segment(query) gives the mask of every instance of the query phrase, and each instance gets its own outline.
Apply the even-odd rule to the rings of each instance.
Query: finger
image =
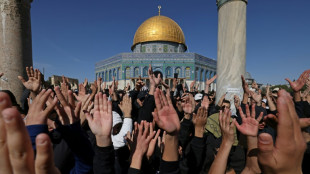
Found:
[[[163,95],[161,90],[159,90],[159,96],[160,102],[162,106],[162,107],[166,106],[166,105],[163,100]]]
[[[237,119],[233,118],[231,123],[230,124],[230,128],[233,129],[234,129],[234,128],[236,124],[235,125],[236,120]]]
[[[289,78],[285,78],[286,81],[291,85],[293,83]]]
[[[31,76],[30,72],[29,67],[26,67],[26,72],[29,79]]]
[[[165,96],[163,91],[161,91],[162,100],[163,100],[165,106],[169,106],[168,103],[166,96]]]
[[[242,119],[245,119],[245,116],[241,107],[239,106],[238,108],[240,115]]]
[[[246,104],[246,117],[248,118],[249,117],[250,118],[251,117],[250,112],[249,106],[250,105]]]
[[[30,73],[31,77],[34,77],[34,71],[32,65],[30,68]]]
[[[35,169],[36,173],[41,174],[48,174],[52,173],[55,174],[60,173],[56,167],[55,168],[54,161],[53,152],[51,140],[47,134],[39,134],[36,138],[36,148],[37,150],[35,162]]]
[[[51,103],[47,106],[43,112],[43,115],[47,117],[54,109],[55,106],[58,100],[57,97],[54,97],[54,98]]]
[[[273,159],[273,151],[274,147],[273,144],[273,140],[270,134],[265,133],[261,133],[258,137],[258,160],[260,163],[261,164],[267,164],[272,165],[273,160],[267,160],[269,159]]]
[[[37,79],[38,79],[38,69],[35,69],[34,72],[34,78]]]
[[[143,134],[144,121],[141,121],[139,125],[138,126],[138,137],[141,137]]]
[[[94,106],[94,110],[97,111],[99,110],[99,94],[97,94],[95,95]]]
[[[81,108],[82,103],[80,102],[78,102],[78,103],[74,110],[75,117],[79,118],[80,114]]]
[[[73,93],[70,89],[68,92],[68,101],[70,106],[74,108],[75,106],[75,102],[74,98]]]
[[[103,96],[101,92],[99,94],[99,110],[104,112],[107,111],[107,105],[106,96],[104,100],[103,97]]]
[[[158,129],[156,134],[154,138],[154,140],[157,140],[159,137],[161,131],[162,130]]]
[[[68,104],[66,100],[60,90],[59,86],[56,86],[54,89],[57,97],[63,107],[69,106],[68,105]]]
[[[290,115],[288,105],[286,98],[287,97],[286,93],[288,93],[283,90],[280,90],[278,93],[277,105],[277,109],[279,114],[278,121],[278,125],[277,130],[278,132],[276,142],[276,146],[285,148],[288,146],[287,142],[289,142],[294,136],[294,126],[293,121]]]
[[[33,173],[34,173],[34,166],[32,162],[33,160],[34,162],[34,155],[31,144],[30,138],[27,131],[23,121],[17,109],[9,108],[8,108],[2,111],[2,113],[3,119],[5,124],[7,141],[7,145],[10,156],[10,159],[13,171],[14,174]]]
[[[251,113],[251,117],[255,119],[256,114],[255,105],[256,104],[252,104]]]
[[[234,123],[236,127],[240,132],[241,129],[241,125],[239,125],[239,124],[236,120]]]
[[[107,106],[108,104],[107,111],[111,116],[112,114],[112,102],[110,101],[106,102],[108,103]]]
[[[144,131],[143,135],[145,138],[148,137],[149,132],[149,128],[150,124],[148,122],[144,121]]]
[[[259,122],[262,120],[263,116],[263,112],[261,112],[259,116],[256,120]]]
[[[40,92],[41,95],[39,99],[40,99],[40,103],[38,103],[42,106],[41,107],[45,106],[45,104],[49,97],[52,92],[51,88],[50,90],[49,88],[46,92],[45,90],[45,89]]]
[[[26,82],[24,78],[22,76],[18,76],[18,79],[24,84]]]
[[[162,104],[160,100],[160,96],[159,98],[160,94],[160,90],[158,89],[156,89],[154,95],[155,99],[155,103],[157,110],[161,110],[162,106]]]
[[[12,103],[11,105],[10,97],[6,93],[2,92],[0,92],[0,157],[1,155],[0,162],[0,167],[2,172],[5,171],[4,173],[12,174],[12,170],[9,157],[7,144],[6,133],[5,125],[4,121],[2,117],[2,111],[6,109],[7,108],[11,107]]]

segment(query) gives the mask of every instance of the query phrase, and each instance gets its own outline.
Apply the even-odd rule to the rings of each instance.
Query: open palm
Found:
[[[296,92],[300,91],[302,88],[306,83],[309,77],[310,70],[307,70],[303,72],[298,79],[298,80],[292,82],[289,78],[284,79],[287,81],[288,81],[292,89]]]
[[[86,113],[86,117],[88,121],[89,126],[91,130],[94,134],[96,136],[102,137],[107,136],[105,137],[111,136],[112,122],[112,105],[110,101],[108,103],[106,95],[102,95],[102,93],[98,93],[97,95],[96,93],[94,104],[94,113],[92,117],[90,114],[91,113]]]
[[[240,126],[236,121],[235,124],[237,128],[243,135],[250,136],[257,136],[258,131],[259,121],[262,119],[263,113],[262,111],[257,119],[255,119],[255,105],[252,105],[252,112],[250,115],[249,107],[250,106],[246,105],[246,114],[244,114],[240,106],[239,108],[239,112],[242,119],[242,123]]]
[[[170,97],[170,93],[167,93],[167,96],[164,95],[162,91],[157,88],[155,92],[155,99],[156,109],[153,113],[153,116],[155,121],[157,125],[168,133],[171,134],[177,133],[180,129],[180,122],[177,113],[172,104]]]

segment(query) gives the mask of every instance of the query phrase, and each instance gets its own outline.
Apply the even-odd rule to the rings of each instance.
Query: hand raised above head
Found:
[[[302,161],[304,153],[306,148],[306,144],[301,132],[298,116],[295,110],[294,104],[292,98],[289,93],[284,90],[280,90],[278,93],[277,105],[277,109],[279,113],[278,117],[277,134],[276,140],[275,144],[270,134],[264,133],[260,134],[258,138],[258,160],[262,168],[263,173],[302,173],[301,168]]]
[[[256,114],[255,111],[255,104],[252,105],[251,113],[248,105],[246,105],[246,113],[244,114],[240,106],[239,109],[238,107],[240,115],[242,119],[242,123],[240,126],[237,121],[235,124],[238,130],[244,135],[248,136],[252,136],[256,137],[258,132],[259,124],[259,123],[263,116],[263,112],[262,111],[257,119],[255,119]]]
[[[40,91],[41,85],[41,81],[42,77],[41,72],[37,69],[34,70],[33,67],[26,67],[27,77],[28,75],[28,81],[25,80],[22,76],[18,76],[18,77],[25,87],[27,89],[31,91],[31,92],[38,93]]]
[[[47,90],[47,92],[44,88],[37,96],[30,105],[29,108],[29,109],[25,122],[26,125],[36,125],[47,124],[47,118],[48,116],[54,108],[57,102],[58,101],[56,97],[53,98],[47,107],[45,107],[45,105],[52,92],[51,88]]]
[[[124,117],[128,117],[131,118],[132,105],[132,101],[130,97],[127,95],[126,94],[123,98],[123,99],[119,105],[118,105],[121,110],[123,113]]]
[[[167,92],[166,97],[163,92],[157,88],[154,95],[155,99],[156,111],[153,112],[153,117],[157,125],[161,128],[167,132],[167,134],[172,134],[174,135],[178,133],[180,129],[180,121],[176,112],[176,111],[173,106],[172,103],[170,96],[170,93],[168,93]]]
[[[39,134],[36,138],[36,157],[34,160],[34,154],[28,132],[21,117],[19,113],[16,108],[11,108],[11,102],[9,97],[7,94],[0,92],[0,100],[2,101],[0,104],[0,133],[1,147],[0,154],[1,158],[0,163],[1,169],[1,173],[9,174],[16,173],[16,174],[23,173],[51,173],[56,174],[60,173],[54,164],[53,153],[52,145],[48,135],[44,134]]]
[[[219,116],[219,122],[221,130],[222,136],[222,143],[229,143],[231,146],[234,142],[234,134],[235,120],[234,118],[230,124],[231,112],[229,109],[225,109],[224,112],[221,109]]]
[[[243,75],[241,75],[242,85],[244,92],[245,93],[249,95],[250,93],[249,87],[246,81],[245,80]]]
[[[299,92],[309,79],[310,69],[305,71],[304,71],[297,80],[293,82],[288,78],[285,79],[290,85],[294,92]]]
[[[97,145],[101,147],[106,147],[112,144],[111,140],[112,120],[112,105],[111,101],[108,101],[107,97],[100,92],[100,93],[96,94],[95,96],[94,107],[94,111],[93,115],[89,115],[91,114],[87,112],[85,114],[88,121],[89,127],[96,137]]]

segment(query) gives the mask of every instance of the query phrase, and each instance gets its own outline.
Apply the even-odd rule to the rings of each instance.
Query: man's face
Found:
[[[225,109],[230,109],[230,104],[229,103],[225,103],[225,101],[222,105],[223,112]]]

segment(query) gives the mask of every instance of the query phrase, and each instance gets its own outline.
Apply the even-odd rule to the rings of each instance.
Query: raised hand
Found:
[[[190,85],[190,91],[193,92],[194,90],[194,88],[196,81],[195,79]]]
[[[195,127],[195,136],[197,137],[201,137],[202,139],[203,135],[205,126],[207,122],[207,117],[208,113],[206,108],[204,107],[200,107],[198,110],[197,114],[194,113],[193,115],[193,119],[192,121]]]
[[[52,92],[51,88],[46,91],[44,88],[36,97],[31,104],[30,103],[29,109],[25,122],[26,125],[38,125],[47,124],[47,118],[48,116],[54,108],[57,102],[58,101],[56,97],[54,97],[46,108],[45,105],[45,104]]]
[[[255,91],[250,91],[250,94],[255,102],[256,102],[258,106],[261,106],[262,98],[262,96],[260,92],[259,93],[253,92]]]
[[[226,95],[227,94],[223,94],[219,100],[217,105],[221,107],[222,107],[224,99],[225,99]]]
[[[213,76],[212,78],[208,79],[207,78],[205,83],[207,87],[208,86],[214,82],[216,80],[217,76],[217,75]]]
[[[146,156],[149,160],[152,155],[153,155],[155,148],[158,137],[159,139],[160,129],[158,129],[156,134],[154,138],[152,138],[149,144],[149,146],[146,153]],[[150,124],[150,133],[154,132],[153,131],[153,126],[154,125]]]
[[[134,132],[133,145],[135,145],[132,150],[134,150],[130,167],[132,168],[139,169],[141,168],[142,158],[147,151],[149,146],[150,141],[151,141],[154,136],[156,132],[155,131],[151,132],[149,132],[149,129],[150,123],[149,123],[145,121],[141,121],[141,122],[138,126],[138,130]],[[135,128],[137,125],[138,124],[135,124]]]
[[[244,92],[245,93],[249,95],[250,93],[249,87],[243,76],[243,74],[241,77],[242,81],[242,85]]]
[[[184,102],[183,104],[182,102],[182,107],[185,114],[192,114],[194,112],[195,106],[195,102],[194,98],[192,94],[185,94],[184,98],[183,96],[182,99]]]
[[[77,101],[81,102],[85,102],[86,98],[87,100],[88,95],[86,95],[86,90],[83,84],[79,84],[79,91],[77,96],[74,92],[73,94]]]
[[[77,121],[79,120],[79,107],[74,108],[74,102],[73,95],[71,90],[68,91],[68,101],[66,100],[59,87],[57,85],[54,89],[58,99],[61,105],[56,105],[56,111],[58,114],[60,118],[60,121],[65,125],[72,124]]]
[[[111,145],[112,143],[111,139],[112,121],[112,105],[111,101],[108,101],[106,95],[102,95],[101,91],[100,93],[96,94],[94,104],[94,111],[93,115],[90,115],[90,113],[84,113],[86,114],[86,118],[88,121],[89,127],[96,137],[97,145],[100,147],[106,147]]]
[[[62,81],[60,87],[61,85],[61,92],[64,97],[67,102],[68,100],[68,95],[69,87],[69,83],[68,78],[66,78],[63,74],[62,79]]]
[[[26,72],[28,77],[28,81],[24,81],[26,80],[21,76],[18,76],[18,77],[25,87],[27,89],[37,94],[39,91],[41,87],[41,72],[37,69],[34,70],[33,67],[26,67]]]
[[[205,108],[207,110],[208,110],[210,102],[208,96],[204,96],[202,102],[201,101],[201,106]]]
[[[284,90],[280,90],[278,93],[277,105],[277,109],[279,113],[278,119],[277,134],[276,140],[275,144],[270,134],[265,133],[261,133],[258,138],[258,160],[262,168],[262,173],[302,173],[301,168],[302,161],[306,147],[305,141],[302,135],[297,113],[296,113],[294,105],[292,98],[289,93]]]
[[[306,83],[309,78],[310,69],[305,71],[304,71],[297,80],[293,82],[288,78],[285,79],[290,85],[293,91],[296,92],[300,91],[302,88]]]
[[[150,82],[150,85],[155,85],[156,88],[159,84],[160,84],[162,79],[161,78],[160,74],[158,74],[158,77],[155,77],[155,75],[153,73],[152,67],[150,63],[149,65],[148,74]]]
[[[127,95],[126,94],[123,98],[123,99],[119,105],[118,105],[121,110],[123,113],[124,117],[128,117],[131,118],[132,105],[132,101],[130,97]]]
[[[152,113],[155,121],[158,126],[167,132],[167,134],[175,135],[179,132],[180,128],[180,121],[176,112],[174,108],[170,97],[170,93],[167,93],[166,96],[164,95],[162,91],[157,88],[154,95],[155,99],[155,103],[156,107],[157,110]]]
[[[240,98],[236,95],[234,95],[234,104],[236,108],[239,108],[240,104]]]
[[[86,77],[83,84],[83,85],[85,89],[88,83],[88,79]]]
[[[0,105],[0,137],[1,143],[0,148],[0,152],[1,160],[0,158],[1,173],[10,174],[32,173],[45,174],[53,173],[54,174],[60,174],[60,173],[54,164],[52,145],[48,135],[44,134],[39,134],[36,138],[36,157],[34,160],[34,153],[31,144],[30,138],[22,119],[19,113],[15,108],[11,108],[11,102],[8,95],[1,92],[0,97],[1,102]]]
[[[101,92],[102,88],[101,90],[102,83],[102,79],[100,76],[97,81],[97,86],[98,90],[97,88],[97,93]]]
[[[239,108],[239,112],[242,119],[242,123],[240,126],[238,122],[235,122],[235,124],[237,128],[243,135],[256,137],[258,132],[259,124],[259,123],[263,116],[263,112],[262,111],[257,119],[255,119],[256,114],[255,111],[255,104],[253,104],[252,107],[251,114],[249,108],[249,107],[250,106],[246,105],[246,114],[244,114],[240,106]]]
[[[221,130],[222,136],[222,143],[229,143],[227,144],[232,145],[234,142],[234,134],[235,120],[234,118],[230,124],[231,112],[229,109],[225,109],[223,114],[223,111],[220,111],[219,118],[219,122]]]

